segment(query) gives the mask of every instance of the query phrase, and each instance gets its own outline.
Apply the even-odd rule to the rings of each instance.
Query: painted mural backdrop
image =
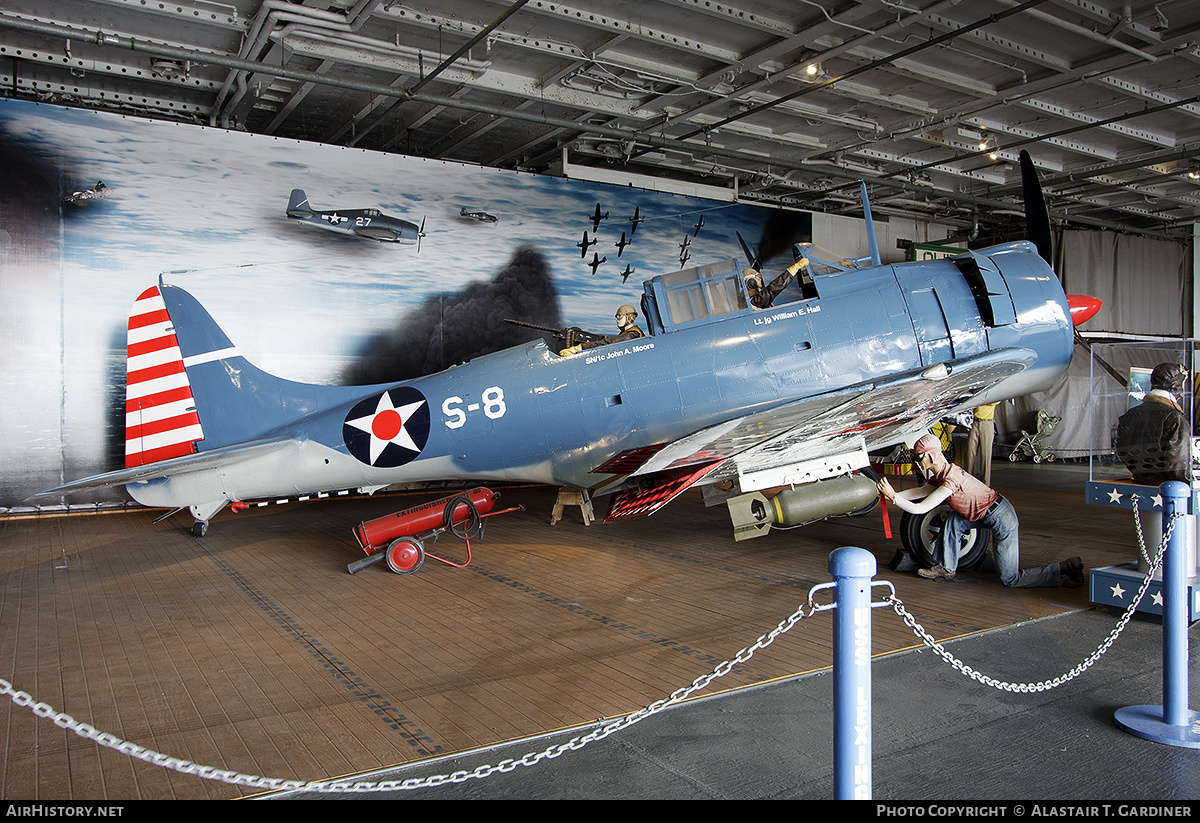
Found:
[[[136,296],[160,277],[195,294],[250,361],[282,377],[311,383],[383,382],[441,368],[536,335],[502,322],[506,318],[610,332],[616,305],[640,302],[642,279],[690,265],[742,255],[735,231],[754,244],[762,240],[771,212],[760,208],[322,145],[12,101],[0,101],[0,453],[0,506],[17,506],[33,490],[122,466],[126,316]],[[425,227],[419,247],[342,235],[286,216],[291,190],[303,189],[313,209],[335,214],[369,208]]]

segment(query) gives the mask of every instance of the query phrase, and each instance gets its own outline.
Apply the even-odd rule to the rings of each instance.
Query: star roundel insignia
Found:
[[[343,437],[348,450],[356,459],[373,467],[392,468],[406,464],[418,456],[428,440],[431,419],[428,404],[422,393],[412,387],[399,387],[359,402],[348,413],[343,426]]]

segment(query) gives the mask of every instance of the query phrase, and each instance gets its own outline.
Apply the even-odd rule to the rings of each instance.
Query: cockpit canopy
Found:
[[[732,258],[702,266],[689,268],[656,277],[644,283],[643,312],[652,334],[668,331],[685,324],[710,320],[750,310],[742,269]]]

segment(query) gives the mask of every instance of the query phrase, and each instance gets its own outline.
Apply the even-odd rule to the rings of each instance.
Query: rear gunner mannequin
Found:
[[[950,579],[955,576],[962,536],[973,527],[988,528],[993,534],[995,560],[1002,584],[1009,587],[1081,586],[1084,582],[1083,565],[1079,556],[1038,568],[1021,570],[1019,566],[1018,520],[1012,505],[1006,499],[959,467],[947,462],[942,452],[940,439],[927,433],[914,446],[919,465],[927,480],[925,486],[896,493],[885,478],[878,483],[880,493],[904,511],[914,514],[924,514],[946,501],[952,510],[943,525],[937,549],[938,563],[929,569],[920,569],[917,574],[928,579]]]
[[[580,344],[563,349],[559,352],[560,356],[565,357],[578,353],[582,350],[644,337],[643,333],[636,324],[637,313],[632,305],[622,305],[617,310],[615,317],[619,331],[619,335],[604,337],[599,340]]]

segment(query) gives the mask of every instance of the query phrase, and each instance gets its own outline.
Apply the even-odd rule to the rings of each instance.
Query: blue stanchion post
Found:
[[[1165,552],[1162,585],[1163,603],[1163,706],[1140,705],[1121,708],[1115,714],[1115,721],[1127,731],[1139,737],[1179,747],[1200,748],[1200,715],[1188,709],[1188,623],[1189,609],[1187,587],[1189,574],[1186,524],[1180,519],[1175,521]],[[1188,515],[1191,490],[1186,483],[1172,481],[1161,485],[1163,528],[1164,535],[1175,515]]]
[[[834,695],[834,777],[836,799],[872,799],[871,676],[871,581],[876,572],[876,560],[872,554],[861,548],[845,547],[832,552],[829,561],[829,570],[835,582],[835,602],[833,632],[834,658],[833,673]]]

